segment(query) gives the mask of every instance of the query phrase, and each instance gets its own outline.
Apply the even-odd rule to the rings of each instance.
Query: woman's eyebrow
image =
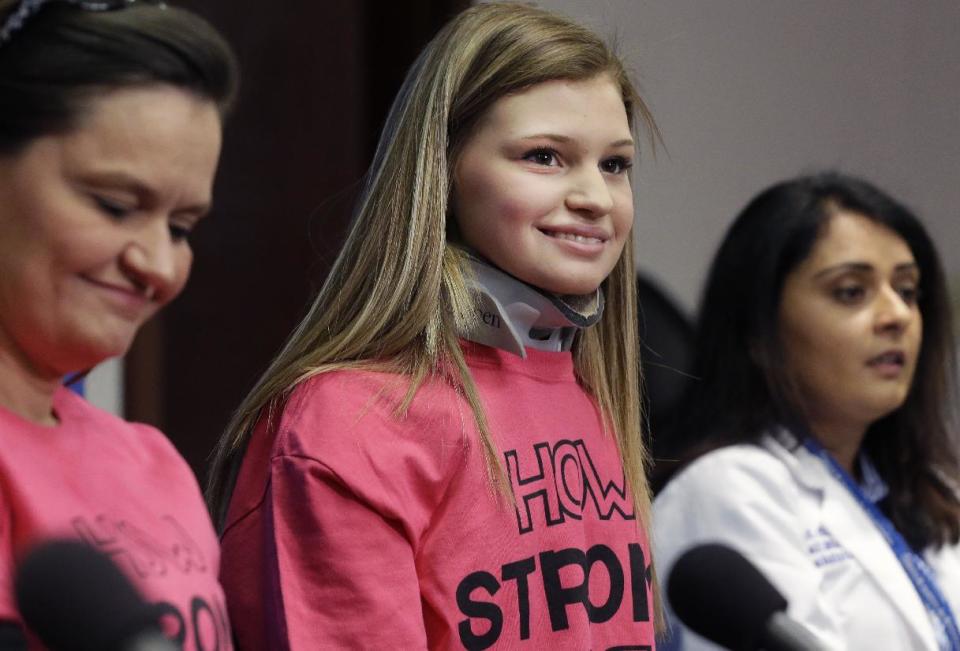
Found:
[[[537,133],[521,136],[520,139],[525,140],[545,139],[563,143],[567,143],[573,140],[571,137],[558,134],[543,132],[545,133]]]
[[[109,185],[118,187],[134,193],[142,197],[154,197],[158,195],[156,191],[146,183],[137,177],[128,173],[120,171],[93,171],[78,175],[78,178],[85,183],[100,185]]]
[[[520,140],[525,140],[546,139],[561,143],[571,143],[574,139],[568,136],[552,133],[544,133],[537,133],[528,135],[520,136]],[[627,146],[634,147],[634,141],[630,138],[624,138],[609,143],[608,147],[622,147]]]
[[[841,271],[868,273],[875,271],[875,267],[871,264],[866,262],[852,261],[842,263],[825,268],[816,273],[813,277],[818,278]],[[897,264],[894,268],[894,272],[898,273],[906,271],[915,271],[919,269],[918,264],[914,261]]]

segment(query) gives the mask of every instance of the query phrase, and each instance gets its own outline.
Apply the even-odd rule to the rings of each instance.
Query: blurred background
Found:
[[[535,4],[569,15],[617,43],[661,129],[666,146],[642,152],[635,179],[637,247],[649,305],[672,302],[678,320],[693,314],[706,268],[728,223],[753,194],[776,180],[827,167],[865,176],[914,208],[934,235],[955,289],[960,285],[960,30],[960,4],[953,0],[722,0],[544,0]],[[285,0],[279,3],[237,3],[230,0],[179,0],[177,4],[198,12],[220,28],[236,47],[243,71],[242,96],[227,125],[213,215],[194,235],[195,267],[186,292],[143,330],[127,359],[97,369],[85,383],[88,397],[126,417],[161,426],[202,478],[210,449],[234,409],[301,316],[340,246],[356,192],[391,99],[418,50],[449,17],[470,4],[468,0],[323,0]],[[647,354],[662,374],[685,363],[668,335],[683,333],[680,321],[663,340],[652,336]]]

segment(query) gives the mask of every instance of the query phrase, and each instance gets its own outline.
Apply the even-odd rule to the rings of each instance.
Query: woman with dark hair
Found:
[[[222,119],[235,94],[237,75],[233,53],[211,26],[193,14],[170,7],[135,1],[0,0],[0,525],[0,648],[38,648],[33,632],[25,630],[11,587],[17,562],[37,543],[54,538],[80,538],[108,553],[163,616],[164,631],[187,649],[223,649],[232,647],[219,581],[217,540],[192,471],[160,432],[101,412],[62,386],[64,377],[82,373],[110,357],[124,354],[141,324],[180,292],[186,282],[192,257],[187,236],[209,209],[212,184],[220,150]]]
[[[954,357],[947,290],[938,254],[922,225],[906,208],[867,182],[838,174],[820,174],[776,184],[752,200],[732,225],[712,265],[703,299],[686,420],[673,441],[675,456],[685,462],[657,498],[655,508],[657,564],[665,577],[682,551],[701,542],[723,542],[747,556],[786,597],[789,615],[809,628],[828,649],[960,649],[956,615],[960,612],[960,471],[947,403],[953,397]],[[678,625],[682,649],[715,648]]]

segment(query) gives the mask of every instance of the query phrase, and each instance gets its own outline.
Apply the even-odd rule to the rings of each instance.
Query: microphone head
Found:
[[[766,626],[773,614],[786,609],[787,601],[760,571],[738,552],[724,545],[712,543],[697,546],[682,554],[673,567],[667,582],[668,597],[673,610],[690,629],[708,639],[734,651],[754,651],[760,648],[766,632]]]
[[[145,631],[158,630],[158,610],[146,603],[129,580],[106,555],[80,541],[59,540],[44,543],[31,550],[19,565],[14,580],[16,597],[21,616],[28,627],[52,651],[121,650],[127,641]]]

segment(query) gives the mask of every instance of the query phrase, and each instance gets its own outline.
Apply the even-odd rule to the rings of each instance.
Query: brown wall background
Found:
[[[356,191],[369,160],[390,102],[418,51],[447,19],[470,3],[466,0],[425,0],[391,4],[369,0],[285,0],[281,3],[239,3],[234,0],[182,0],[177,4],[201,14],[221,30],[237,50],[243,81],[238,104],[227,124],[213,212],[192,238],[195,260],[190,282],[182,295],[142,331],[127,359],[126,412],[129,419],[152,423],[165,432],[203,479],[208,456],[231,414],[302,315],[342,244]]]

